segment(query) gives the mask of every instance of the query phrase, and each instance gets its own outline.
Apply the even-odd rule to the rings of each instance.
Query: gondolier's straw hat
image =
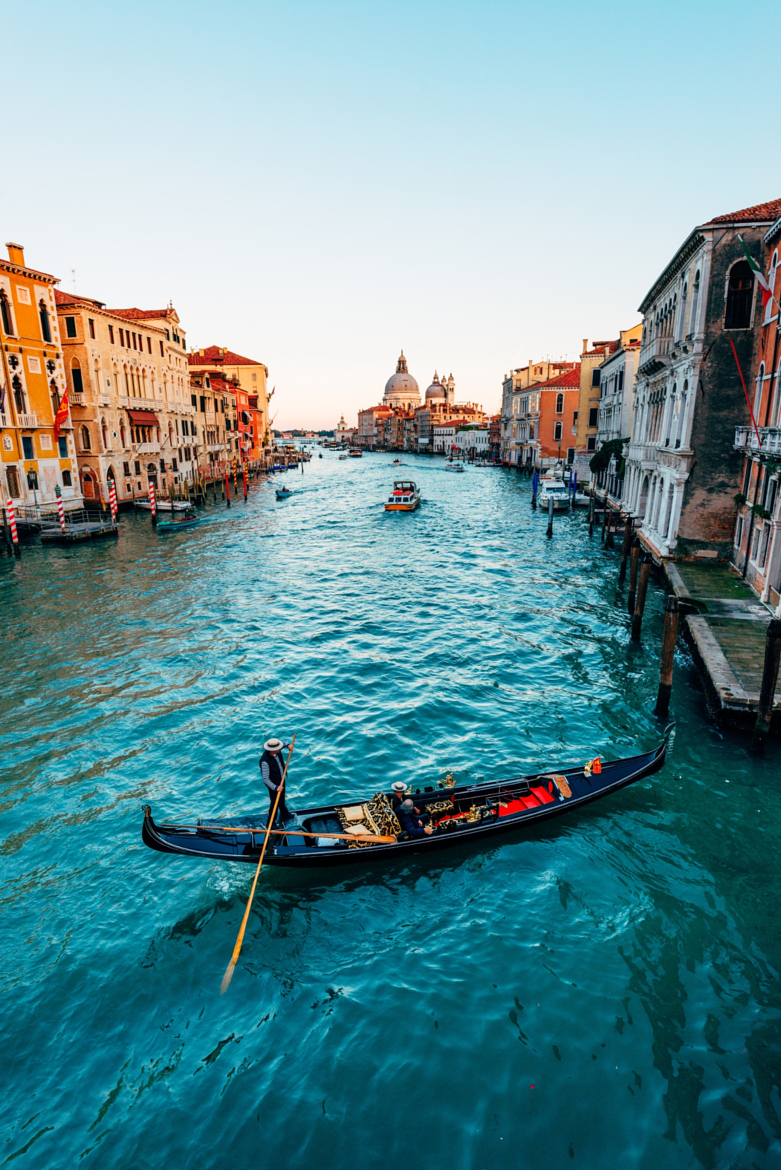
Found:
[[[406,786],[405,782],[397,781],[392,784],[392,789],[396,792],[400,793],[406,791]]]
[[[272,737],[264,743],[264,750],[272,752],[278,752],[282,750],[284,746],[283,741],[275,737]]]

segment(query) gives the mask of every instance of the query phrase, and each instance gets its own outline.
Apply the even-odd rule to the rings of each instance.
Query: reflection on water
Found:
[[[673,697],[678,724],[665,770],[578,815],[478,849],[460,846],[388,871],[375,866],[310,874],[270,871],[261,878],[237,973],[227,997],[218,988],[242,915],[252,873],[152,854],[140,842],[140,804],[148,800],[159,817],[247,813],[264,807],[256,761],[267,734],[299,735],[290,777],[292,804],[349,796],[402,775],[431,784],[451,770],[459,781],[647,749],[661,734],[652,715],[661,621],[660,594],[652,593],[643,647],[631,646],[614,557],[588,538],[584,516],[556,516],[553,542],[529,506],[529,485],[508,472],[476,469],[452,477],[431,461],[406,459],[425,499],[416,515],[385,515],[381,504],[394,472],[388,455],[341,462],[329,452],[296,478],[301,493],[278,505],[270,483],[256,486],[246,507],[208,508],[198,529],[164,538],[152,532],[148,518],[124,517],[118,543],[75,550],[33,549],[0,563],[7,666],[3,692],[0,875],[4,1056],[3,1157],[18,1166],[245,1165],[404,1167],[424,1157],[435,1168],[587,1166],[771,1168],[781,1164],[779,924],[774,855],[781,819],[778,746],[762,762],[748,759],[744,742],[711,727],[686,651],[680,650]]]

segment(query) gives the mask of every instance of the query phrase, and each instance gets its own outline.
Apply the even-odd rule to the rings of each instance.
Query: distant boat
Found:
[[[347,456],[343,453],[338,456],[339,460],[346,460],[347,458]]]
[[[463,473],[465,470],[463,463],[460,461],[449,460],[444,467],[446,471]]]
[[[283,487],[275,490],[277,500],[283,500],[289,498],[294,492],[290,489]]]
[[[156,499],[156,512],[166,511],[169,512],[173,511],[182,512],[186,511],[191,505],[186,501],[172,501],[165,499]],[[135,507],[139,509],[151,512],[151,502],[147,499],[136,499],[134,502]]]
[[[420,495],[419,490],[414,482],[410,480],[394,481],[393,491],[385,504],[385,511],[399,511],[410,512],[415,510],[420,505]]]
[[[401,461],[399,458],[395,458],[392,462],[393,465],[401,465]]]
[[[157,531],[164,534],[176,532],[197,525],[201,520],[191,505],[178,519],[175,515],[169,520],[163,520],[158,522],[157,527]]]
[[[349,449],[349,456],[355,458],[361,458],[363,453],[361,449]]]

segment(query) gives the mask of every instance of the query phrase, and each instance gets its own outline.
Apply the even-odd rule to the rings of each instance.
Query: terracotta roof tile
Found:
[[[580,363],[576,363],[573,368],[550,380],[545,382],[532,385],[526,388],[531,391],[535,391],[544,389],[579,388],[580,384]]]
[[[248,365],[263,366],[264,363],[237,354],[231,351],[215,345],[205,348],[202,353],[200,350],[192,351],[187,355],[190,366],[205,366],[217,364],[228,365]]]
[[[89,305],[95,307],[104,308],[104,303],[92,298],[81,296],[68,294],[56,288],[54,290],[55,304],[64,306],[69,305]]]
[[[167,318],[172,310],[167,309],[153,310],[141,310],[134,307],[126,309],[110,309],[109,312],[116,316],[129,320],[143,320]]]
[[[715,217],[707,222],[711,224],[738,223],[743,222],[759,222],[763,221],[774,222],[781,214],[781,198],[730,213]]]

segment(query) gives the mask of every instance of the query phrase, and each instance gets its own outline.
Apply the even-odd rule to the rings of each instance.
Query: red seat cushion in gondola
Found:
[[[543,804],[553,802],[555,798],[545,787],[535,787],[531,789],[538,801]]]

